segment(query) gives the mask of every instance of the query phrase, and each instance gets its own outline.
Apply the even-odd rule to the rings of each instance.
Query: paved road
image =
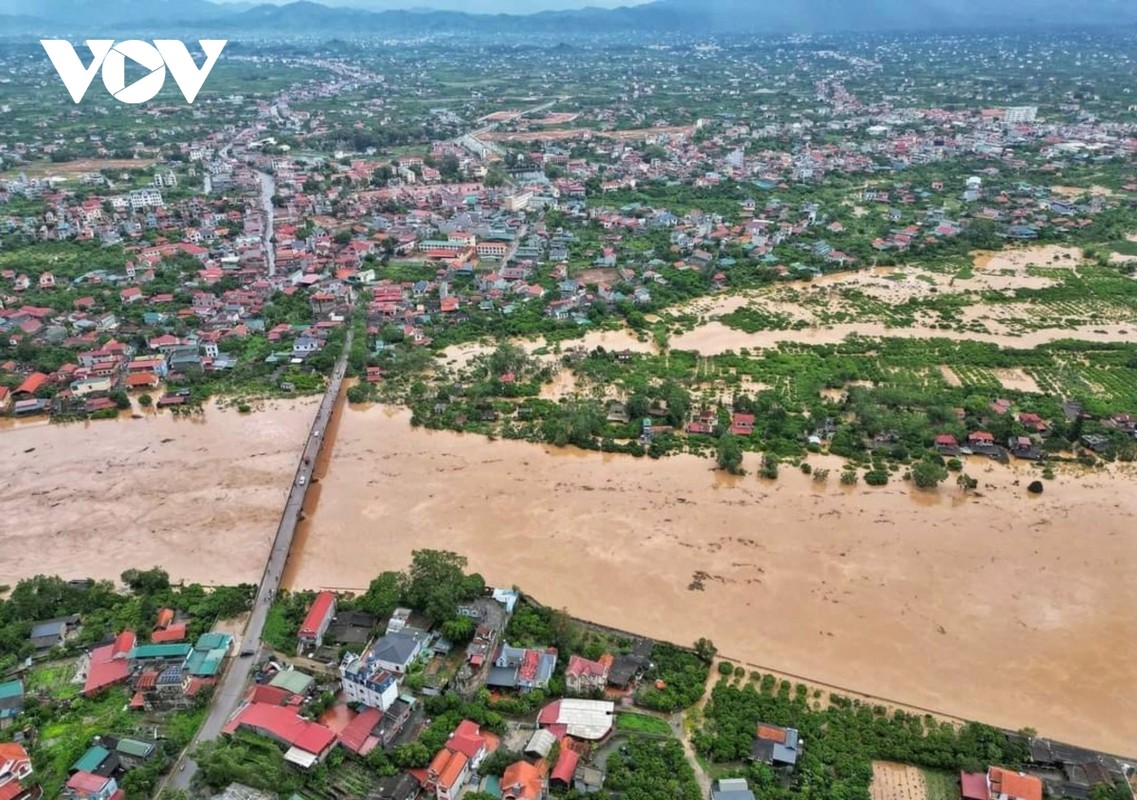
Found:
[[[337,363],[304,448],[260,583],[253,609],[237,651],[259,650],[267,612],[278,589],[322,439],[340,391],[354,332],[349,328],[344,344],[343,353]],[[228,719],[232,716],[245,692],[250,679],[255,658],[235,656],[230,662],[227,669],[214,693],[209,715],[188,748],[173,767],[167,786],[173,789],[187,789],[198,768],[188,755],[198,743],[215,739]]]

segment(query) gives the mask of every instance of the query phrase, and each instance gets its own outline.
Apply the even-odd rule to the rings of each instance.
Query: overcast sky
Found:
[[[596,7],[611,7],[637,5],[649,0],[316,0],[326,5],[359,7],[380,10],[399,8],[429,8],[464,11],[472,13],[509,13],[520,14],[569,8]],[[252,0],[252,2],[268,2],[282,4],[293,0]],[[222,2],[250,2],[250,0],[214,0]]]

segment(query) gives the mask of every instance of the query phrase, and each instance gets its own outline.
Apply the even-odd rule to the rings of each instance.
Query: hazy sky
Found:
[[[649,0],[316,0],[326,5],[358,7],[379,10],[399,8],[429,8],[462,11],[473,13],[507,13],[520,14],[569,8],[596,7],[611,7],[637,5]],[[268,2],[282,4],[293,0],[252,0],[252,2]],[[221,2],[250,2],[250,0],[214,0]]]

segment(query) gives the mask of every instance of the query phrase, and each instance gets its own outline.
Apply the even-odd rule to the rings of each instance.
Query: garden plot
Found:
[[[1041,393],[1041,389],[1036,382],[1025,370],[1016,368],[1004,368],[1002,369],[992,369],[991,372],[1006,389],[1016,391],[1032,393]]]
[[[872,761],[873,778],[870,787],[872,800],[927,800],[927,787],[923,772],[918,767],[885,761]]]

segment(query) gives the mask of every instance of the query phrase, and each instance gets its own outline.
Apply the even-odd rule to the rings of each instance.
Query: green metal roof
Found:
[[[207,650],[195,649],[186,662],[186,669],[192,676],[211,677],[219,672],[227,651],[219,649],[213,650]]]
[[[0,699],[4,699],[23,696],[24,690],[23,682],[19,680],[14,680],[0,684]]]
[[[297,695],[301,695],[305,693],[314,681],[313,677],[297,670],[286,670],[278,673],[270,682],[269,685],[274,687],[283,689]]]
[[[201,650],[228,649],[233,637],[229,634],[214,632],[208,632],[199,637],[195,645],[195,649]]]
[[[136,645],[130,652],[130,660],[163,659],[171,659],[184,658],[191,650],[190,645],[182,643],[175,643],[171,644],[156,644]]]
[[[141,758],[145,758],[152,754],[155,748],[155,744],[127,738],[123,738],[118,740],[116,751],[132,757]]]
[[[71,768],[72,771],[93,772],[110,756],[110,751],[101,746],[96,745],[89,748]]]

